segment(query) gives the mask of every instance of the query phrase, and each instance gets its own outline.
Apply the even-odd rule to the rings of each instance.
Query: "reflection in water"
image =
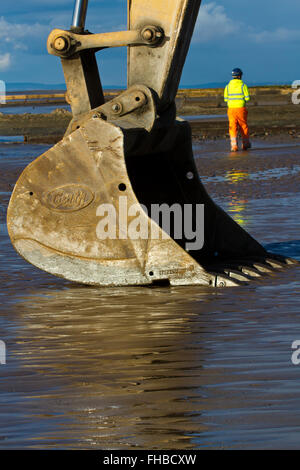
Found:
[[[64,105],[58,104],[53,104],[55,105],[32,106],[10,106],[1,107],[1,112],[3,112],[3,114],[29,114],[27,113],[34,114],[46,114],[51,113],[57,109],[65,109],[69,111],[71,111],[70,106],[63,104]]]
[[[55,439],[54,445],[70,444],[80,440],[80,446],[147,448],[191,447],[191,437],[195,432],[200,433],[206,429],[205,424],[198,421],[202,411],[198,404],[205,396],[200,383],[210,375],[209,371],[202,371],[202,360],[209,358],[209,348],[203,348],[201,320],[198,324],[200,313],[207,297],[208,290],[191,289],[137,288],[99,289],[69,285],[64,289],[34,291],[11,307],[8,316],[18,327],[11,343],[11,352],[15,358],[11,371],[14,377],[9,386],[14,387],[15,399],[14,408],[20,416],[12,430],[8,422],[4,428],[8,437],[26,439],[27,429],[31,425],[30,446],[38,446],[41,441],[51,447],[51,438]],[[6,384],[2,383],[1,392],[5,391]]]
[[[237,223],[243,227],[247,226],[249,222],[249,218],[246,219],[244,214],[248,200],[246,199],[242,199],[238,196],[237,192],[233,189],[235,185],[240,183],[240,182],[249,178],[249,172],[233,170],[226,173],[226,180],[230,182],[233,187],[230,191],[230,201],[228,204],[228,211],[232,216],[232,217]]]
[[[22,281],[32,285],[26,295],[17,292],[14,302],[0,307],[1,321],[9,353],[7,365],[1,370],[0,393],[1,447],[50,448],[152,449],[230,448],[253,446],[270,446],[279,439],[284,443],[281,428],[283,408],[287,420],[291,420],[295,431],[300,430],[300,407],[298,371],[290,362],[290,344],[300,331],[298,316],[299,284],[295,280],[295,270],[287,271],[249,287],[215,290],[196,287],[172,288],[129,288],[99,289],[78,286],[46,276],[41,280],[49,282],[47,288],[40,287],[38,271],[31,269]],[[272,300],[280,288],[282,305],[274,307]],[[290,443],[291,435],[287,429],[284,436]],[[292,291],[294,301],[289,306]]]

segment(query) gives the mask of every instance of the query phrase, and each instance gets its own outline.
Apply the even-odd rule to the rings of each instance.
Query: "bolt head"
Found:
[[[154,32],[150,29],[147,29],[143,31],[143,39],[148,40],[146,41],[150,41],[152,40],[154,36]]]
[[[120,103],[114,103],[112,106],[112,111],[115,113],[120,113],[122,109],[122,107]]]
[[[149,26],[145,26],[143,30],[141,31],[141,35],[142,39],[150,45],[154,45],[161,41],[161,40],[164,36],[164,32],[163,31],[160,27],[151,25],[147,25]]]
[[[68,42],[67,41],[64,37],[61,36],[56,38],[53,45],[56,50],[61,51],[66,50],[68,46]]]

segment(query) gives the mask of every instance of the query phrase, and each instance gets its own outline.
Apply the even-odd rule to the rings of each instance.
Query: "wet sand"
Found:
[[[247,105],[249,109],[249,121],[251,136],[255,138],[265,136],[269,137],[278,136],[287,137],[293,139],[300,139],[300,105],[292,104],[292,94],[295,90],[288,86],[274,86],[270,87],[254,87],[250,88],[251,101]],[[179,90],[176,100],[177,114],[182,117],[189,116],[194,140],[208,140],[212,138],[228,138],[228,125],[226,115],[227,111],[223,96],[223,89],[191,89],[189,90]],[[47,113],[47,108],[40,107],[40,113],[30,107],[23,107],[23,114],[17,114],[18,108],[1,107],[0,120],[0,135],[8,136],[19,135],[24,136],[26,142],[35,143],[54,143],[61,139],[72,117],[69,107],[66,103]],[[116,96],[120,91],[115,90],[105,93],[106,102]],[[48,100],[44,103],[49,105]]]
[[[241,288],[211,289],[196,287],[91,288],[73,284],[42,272],[22,260],[14,251],[9,241],[5,225],[5,215],[10,192],[23,167],[48,148],[44,145],[0,144],[0,338],[7,343],[7,365],[0,365],[0,448],[5,449],[79,449],[259,449],[300,448],[300,367],[291,364],[292,342],[300,337],[300,289],[299,266],[277,272]],[[254,139],[252,151],[235,154],[228,153],[228,140],[206,141],[195,140],[195,157],[200,176],[212,197],[256,238],[271,250],[300,260],[299,220],[300,216],[299,177],[300,144],[293,140],[280,138],[274,139]]]
[[[299,193],[300,185],[300,140],[280,138],[260,138],[252,139],[253,148],[247,152],[241,151],[231,154],[229,140],[209,141],[195,144],[194,147],[199,156],[196,161],[199,173],[209,193],[224,201],[232,198],[232,192],[235,191],[237,197],[247,199],[259,199],[283,197],[284,194]]]

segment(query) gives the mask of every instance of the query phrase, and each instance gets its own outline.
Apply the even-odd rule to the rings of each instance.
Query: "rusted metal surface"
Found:
[[[164,41],[156,48],[141,47],[137,48],[133,47],[129,47],[128,52],[128,86],[138,83],[142,83],[156,91],[161,101],[160,108],[164,109],[174,101],[177,91],[182,71],[188,50],[201,1],[202,0],[166,0],[162,2],[161,0],[128,0],[128,26],[129,30],[134,30],[142,27],[145,23],[158,25],[163,29],[165,36]]]
[[[70,31],[66,31],[57,29],[53,30],[49,36],[48,41],[48,52],[53,55],[64,57],[69,57],[80,51],[88,49],[98,49],[110,47],[119,47],[133,45],[149,45],[153,46],[163,41],[164,34],[162,29],[152,25],[150,25],[138,30],[130,30],[117,32],[96,34],[77,34]]]
[[[140,206],[129,177],[124,154],[129,131],[95,117],[88,120],[85,125],[65,138],[53,148],[29,165],[20,177],[12,196],[8,213],[8,229],[12,242],[19,253],[31,263],[48,272],[75,281],[88,284],[113,285],[122,285],[149,284],[161,280],[168,280],[173,285],[193,284],[210,285],[237,285],[236,280],[222,274],[216,275],[208,273],[191,255],[186,252],[170,237],[156,227],[160,239],[135,240],[124,238],[100,240],[97,236],[97,210],[100,204],[111,203],[118,213],[120,201],[119,196],[126,196],[128,206]],[[141,209],[140,213],[149,227],[155,223]],[[138,131],[133,137],[137,141],[130,145],[136,150],[139,137]],[[128,158],[135,156],[129,150]]]
[[[270,254],[211,200],[199,179],[193,158],[191,132],[188,123],[176,118],[175,97],[201,0],[129,0],[128,5],[129,31],[105,35],[78,34],[55,30],[47,42],[51,51],[55,45],[58,55],[65,55],[62,61],[73,118],[62,141],[28,166],[19,178],[12,195],[8,210],[8,231],[14,246],[21,256],[39,268],[70,280],[91,285],[141,285],[163,282],[173,285],[236,286],[294,262]],[[130,44],[137,39],[137,31],[140,40],[148,43],[128,47],[128,77],[129,89],[105,104],[95,56],[95,48]],[[203,243],[195,247],[183,229],[184,219],[179,227],[172,226],[168,232],[162,221],[151,216],[151,207],[162,205],[182,209],[189,204],[191,221],[195,223],[197,207],[204,206],[204,213],[200,228],[203,233]],[[129,237],[129,223],[135,213],[139,215],[135,227],[144,227],[146,236]],[[99,234],[105,210],[113,232]],[[182,237],[177,237],[175,232],[179,228]]]
[[[95,55],[93,51],[83,51],[68,59],[61,59],[63,70],[68,92],[68,101],[71,106],[73,116],[76,117],[104,104],[104,96]]]
[[[89,113],[81,115],[77,118],[73,118],[69,125],[65,135],[68,135],[86,123],[88,119],[95,116],[114,123],[125,128],[144,129],[150,132],[154,125],[156,117],[156,109],[153,94],[147,87],[139,85],[130,88],[117,97],[111,100],[107,103],[90,111]]]

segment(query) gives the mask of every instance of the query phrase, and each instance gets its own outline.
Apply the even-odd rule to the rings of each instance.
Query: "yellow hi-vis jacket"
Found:
[[[247,85],[243,83],[243,81],[239,79],[232,79],[226,87],[224,93],[224,99],[227,104],[229,108],[240,108],[245,107],[245,103],[249,101],[250,99],[249,91]]]

